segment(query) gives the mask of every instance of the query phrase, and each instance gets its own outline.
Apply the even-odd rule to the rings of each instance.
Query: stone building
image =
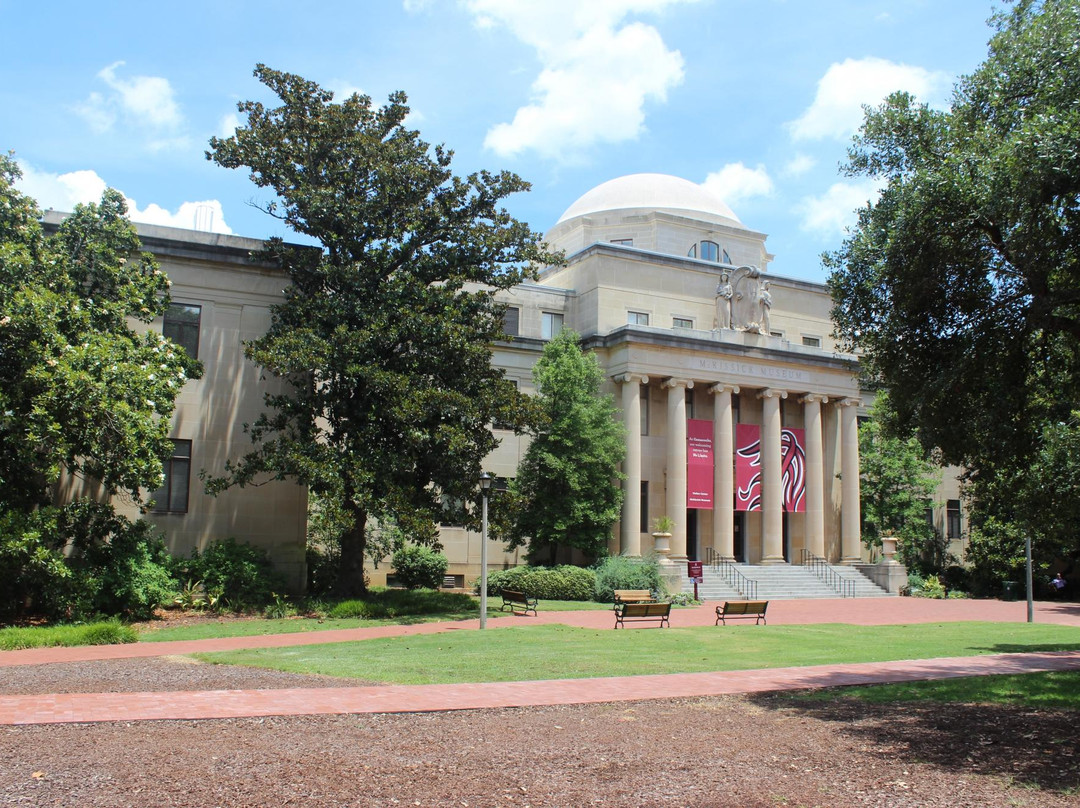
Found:
[[[652,526],[661,515],[674,522],[667,554],[672,560],[726,560],[749,565],[801,564],[810,556],[849,566],[861,561],[857,419],[865,411],[857,380],[857,357],[840,353],[831,337],[830,300],[824,285],[770,274],[766,235],[748,228],[725,203],[694,183],[666,175],[640,174],[618,178],[590,190],[571,205],[546,234],[551,246],[566,252],[566,266],[543,268],[537,280],[504,292],[506,339],[493,345],[493,362],[525,391],[532,390],[531,371],[546,342],[563,327],[573,328],[598,358],[628,430],[624,511],[609,540],[611,553],[645,554],[655,551]],[[265,392],[275,387],[243,355],[242,342],[264,333],[286,278],[277,270],[252,264],[247,256],[262,245],[254,239],[141,225],[139,235],[173,281],[173,310],[158,327],[196,353],[207,369],[203,379],[189,382],[178,399],[173,429],[177,452],[166,465],[168,480],[149,519],[164,529],[172,552],[182,553],[228,535],[264,547],[295,588],[303,586],[307,498],[303,487],[281,481],[206,497],[197,476],[200,469],[218,469],[250,448],[243,426],[258,417]],[[468,585],[480,574],[480,536],[460,526],[440,526],[452,584]],[[487,470],[500,479],[514,476],[528,440],[500,430],[501,445],[488,459]],[[951,533],[960,534],[960,506],[951,499],[929,516]],[[487,552],[491,569],[522,563],[523,554],[491,541]],[[385,582],[387,564],[370,571],[372,584]]]

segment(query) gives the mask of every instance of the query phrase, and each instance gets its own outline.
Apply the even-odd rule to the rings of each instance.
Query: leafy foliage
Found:
[[[910,566],[914,563],[919,566],[922,557],[934,555],[927,549],[933,547],[938,536],[934,528],[925,518],[925,510],[930,505],[940,479],[940,467],[927,457],[923,448],[913,436],[902,438],[889,434],[890,400],[887,394],[880,393],[874,403],[870,419],[859,425],[861,479],[860,486],[863,526],[862,541],[869,547],[880,547],[883,535],[897,538],[902,562]]]
[[[544,420],[539,432],[534,437],[511,484],[511,498],[518,505],[507,543],[513,547],[529,543],[529,560],[554,559],[558,548],[577,548],[593,558],[606,552],[611,528],[620,515],[622,493],[618,482],[625,478],[618,468],[625,455],[624,427],[618,419],[611,397],[599,394],[604,375],[595,356],[580,349],[577,334],[565,328],[544,348],[544,353],[532,371]]]
[[[175,585],[168,568],[168,557],[162,540],[146,521],[131,522],[116,513],[110,505],[82,499],[63,507],[45,507],[28,514],[0,513],[0,577],[5,583],[5,596],[0,601],[0,618],[12,618],[29,613],[56,619],[79,619],[95,614],[120,615],[131,618],[148,618],[157,606],[171,599]]]
[[[352,599],[339,602],[328,610],[328,616],[335,619],[361,618],[366,619],[384,619],[441,614],[466,614],[479,611],[477,602],[467,594],[423,589],[417,590],[375,589],[369,592],[363,600]]]
[[[408,589],[416,589],[420,588],[437,589],[441,586],[448,566],[448,559],[442,554],[427,546],[415,545],[407,545],[394,552],[392,561],[398,582]]]
[[[201,554],[198,549],[193,550],[190,559],[175,561],[177,577],[187,581],[201,581],[204,591],[215,599],[215,608],[229,608],[237,611],[265,606],[275,601],[275,593],[285,589],[284,581],[274,569],[264,549],[240,542],[231,537],[211,542]]]
[[[497,595],[501,589],[521,591],[531,597],[548,600],[590,600],[595,582],[595,575],[592,570],[571,565],[561,565],[556,567],[520,566],[492,572],[488,574],[488,595]]]
[[[596,601],[606,603],[614,601],[614,589],[646,589],[658,594],[666,592],[666,588],[661,575],[658,560],[654,557],[611,556],[603,559],[595,564],[596,582],[593,596]]]
[[[838,335],[848,349],[860,349],[868,377],[890,390],[899,426],[914,430],[923,447],[940,449],[944,462],[968,468],[972,528],[985,541],[1009,542],[1010,524],[1033,532],[1045,516],[1017,506],[1017,500],[1037,493],[1027,474],[1043,445],[1046,425],[1066,421],[1080,400],[1080,105],[1080,6],[1069,0],[1020,0],[992,20],[996,29],[984,64],[957,84],[951,111],[935,111],[900,92],[867,114],[861,133],[849,151],[848,174],[869,176],[885,185],[878,200],[861,209],[857,226],[839,251],[826,255]],[[1079,477],[1064,480],[1075,493]]]
[[[99,205],[79,205],[49,238],[38,223],[40,212],[31,200],[12,187],[20,172],[13,160],[0,154],[0,511],[29,511],[50,501],[51,487],[63,473],[93,477],[109,495],[123,492],[140,502],[142,489],[155,490],[161,482],[161,458],[172,454],[168,437],[175,398],[187,379],[201,375],[201,367],[154,330],[137,333],[130,322],[149,323],[167,309],[169,282],[149,254],[143,253],[120,193],[107,189]]]
[[[500,336],[502,307],[494,301],[494,291],[511,287],[530,275],[529,263],[557,261],[542,249],[539,236],[498,206],[502,199],[529,186],[513,174],[480,172],[461,179],[451,172],[451,151],[430,146],[402,124],[409,110],[403,93],[392,93],[386,106],[374,108],[369,97],[355,94],[335,104],[333,94],[300,77],[258,65],[255,74],[282,102],[274,109],[249,100],[238,105],[247,120],[229,139],[212,138],[208,158],[227,168],[248,168],[252,181],[279,196],[265,210],[321,247],[299,248],[271,239],[265,257],[279,263],[292,281],[266,335],[246,346],[247,357],[289,384],[289,393],[266,397],[267,411],[249,428],[255,449],[209,483],[211,490],[254,483],[268,475],[300,481],[323,500],[339,503],[346,520],[341,537],[339,593],[363,593],[367,515],[391,513],[406,530],[438,521],[442,501],[468,501],[485,458],[498,443],[487,426],[496,421],[521,431],[534,420],[529,403],[490,361],[489,345]]]

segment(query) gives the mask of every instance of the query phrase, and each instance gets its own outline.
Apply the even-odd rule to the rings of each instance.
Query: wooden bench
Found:
[[[528,597],[524,592],[513,590],[501,589],[500,591],[503,601],[500,611],[504,610],[508,605],[511,609],[512,613],[516,614],[520,609],[522,614],[527,615],[530,611],[536,616],[537,599]]]
[[[621,603],[650,603],[656,600],[653,596],[650,590],[624,590],[616,589],[614,592],[614,602],[616,606]]]
[[[726,624],[726,618],[756,618],[755,624],[766,623],[766,611],[769,601],[727,601],[721,606],[716,607],[716,620],[715,625]]]
[[[615,628],[625,627],[625,621],[658,621],[661,627],[670,627],[669,619],[671,604],[658,602],[644,603],[626,603],[618,604],[615,611],[616,623]]]

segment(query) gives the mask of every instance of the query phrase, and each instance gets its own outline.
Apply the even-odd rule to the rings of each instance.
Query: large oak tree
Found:
[[[867,376],[890,391],[898,426],[914,429],[925,447],[940,449],[945,461],[969,468],[977,524],[992,511],[998,519],[1023,518],[1013,510],[1016,496],[1040,450],[1045,424],[1066,420],[1080,398],[1080,5],[1074,0],[1021,0],[991,21],[995,29],[985,63],[957,84],[950,110],[936,111],[899,92],[868,114],[849,154],[848,173],[874,178],[884,186],[879,199],[860,211],[858,223],[840,250],[826,256],[838,333],[848,348],[862,351]]]
[[[444,504],[473,500],[483,458],[498,444],[489,427],[495,421],[521,431],[532,421],[530,402],[491,363],[490,344],[501,336],[502,310],[493,295],[530,277],[532,263],[556,260],[545,252],[539,236],[500,207],[502,199],[529,186],[514,174],[481,172],[462,178],[451,172],[451,151],[427,143],[403,124],[409,111],[404,93],[393,93],[384,107],[373,107],[370,97],[355,94],[336,103],[332,93],[303,78],[259,65],[254,73],[282,102],[271,109],[251,100],[238,105],[247,120],[229,139],[212,138],[208,157],[225,168],[248,168],[252,181],[277,195],[264,209],[319,246],[299,247],[271,239],[266,256],[281,264],[291,282],[266,334],[245,347],[249,358],[289,384],[287,393],[267,396],[267,411],[249,428],[255,447],[209,487],[290,478],[305,484],[323,500],[340,504],[348,526],[341,538],[340,592],[364,593],[363,563],[368,515],[391,514],[402,526],[438,520]]]

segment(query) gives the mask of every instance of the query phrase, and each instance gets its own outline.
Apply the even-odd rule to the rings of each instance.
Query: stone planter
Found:
[[[664,532],[658,532],[652,534],[654,541],[654,552],[660,555],[667,555],[670,551],[670,539],[672,534]]]
[[[882,537],[882,549],[883,563],[893,564],[897,563],[894,557],[897,551],[897,539],[893,537]]]

